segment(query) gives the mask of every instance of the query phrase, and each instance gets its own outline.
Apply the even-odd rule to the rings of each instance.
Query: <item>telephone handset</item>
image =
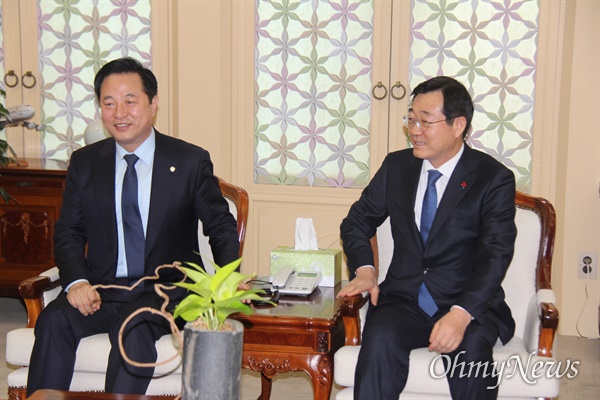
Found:
[[[320,281],[321,277],[321,272],[313,271],[300,272],[291,267],[282,267],[277,273],[273,280],[272,284],[273,290],[278,290],[280,294],[287,295],[295,295],[306,296],[312,293]]]

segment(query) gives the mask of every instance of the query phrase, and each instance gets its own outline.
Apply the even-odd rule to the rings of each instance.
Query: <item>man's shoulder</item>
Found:
[[[171,149],[179,153],[186,153],[184,154],[195,153],[204,155],[208,155],[208,151],[203,148],[199,146],[178,138],[166,135],[156,131],[156,137],[157,149]]]
[[[90,164],[92,164],[99,158],[115,152],[115,147],[113,138],[107,138],[97,142],[86,145],[74,151],[70,157],[70,160],[80,160],[80,162],[84,162]]]
[[[390,162],[394,163],[399,162],[412,162],[418,160],[415,156],[412,148],[403,149],[395,151],[388,153],[385,159],[385,162]]]
[[[474,149],[468,146],[465,146],[465,160],[469,160],[473,163],[474,167],[478,170],[484,169],[494,171],[510,171],[510,169],[495,158],[491,155],[486,153],[482,150],[478,149]]]

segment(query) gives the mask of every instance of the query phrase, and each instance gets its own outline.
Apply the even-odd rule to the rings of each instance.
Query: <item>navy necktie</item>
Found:
[[[124,176],[123,183],[121,205],[125,248],[128,274],[129,280],[138,279],[144,275],[145,240],[141,216],[138,204],[138,182],[135,164],[139,159],[135,154],[128,154],[123,157],[128,165]]]
[[[424,196],[421,217],[420,231],[424,246],[426,244],[434,217],[437,209],[437,192],[435,184],[442,175],[439,171],[432,169],[428,171],[428,179],[427,188]],[[423,282],[419,290],[418,301],[419,307],[425,311],[430,317],[434,315],[438,308],[434,300],[428,290],[424,282]]]

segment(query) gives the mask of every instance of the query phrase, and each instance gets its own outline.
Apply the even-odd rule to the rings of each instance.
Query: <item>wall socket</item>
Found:
[[[598,256],[597,252],[589,251],[579,251],[578,254],[577,259],[578,277],[584,279],[597,279],[598,275]]]

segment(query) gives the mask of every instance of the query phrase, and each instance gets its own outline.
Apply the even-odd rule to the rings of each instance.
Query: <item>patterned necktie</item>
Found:
[[[437,209],[437,192],[435,184],[442,175],[439,171],[432,169],[428,171],[428,179],[427,188],[424,196],[421,217],[420,231],[424,246],[426,244],[434,217]],[[419,307],[431,317],[434,315],[438,308],[434,300],[428,290],[424,282],[423,282],[419,290],[418,299]]]
[[[128,165],[124,176],[123,183],[121,204],[126,258],[127,264],[128,276],[130,280],[141,278],[144,274],[145,240],[141,216],[138,204],[138,182],[135,164],[139,159],[134,153],[123,156]]]

